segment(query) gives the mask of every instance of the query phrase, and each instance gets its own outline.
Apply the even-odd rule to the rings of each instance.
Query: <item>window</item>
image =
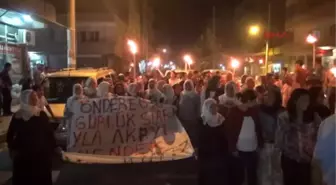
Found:
[[[97,31],[95,32],[94,33],[94,41],[97,42],[99,41],[99,32]]]
[[[81,31],[80,34],[80,38],[81,42],[86,42],[87,40],[86,36],[86,32],[85,31]]]
[[[81,31],[80,30],[79,35],[81,42],[98,42],[99,40],[99,32],[97,31]]]
[[[90,42],[94,41],[94,32],[88,32],[89,36],[88,34],[89,38],[89,41],[92,41]]]
[[[330,34],[331,36],[335,36],[336,28],[335,30],[336,24],[332,24],[334,25],[330,26]]]

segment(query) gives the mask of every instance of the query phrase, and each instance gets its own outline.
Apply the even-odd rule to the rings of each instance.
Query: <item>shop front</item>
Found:
[[[0,55],[0,64],[1,70],[6,62],[11,63],[13,67],[13,74],[15,78],[22,75],[25,70],[23,70],[26,66],[31,67],[35,66],[37,64],[43,64],[46,62],[46,58],[40,53],[36,53],[32,51],[27,51],[29,46],[35,46],[35,31],[39,29],[43,29],[47,27],[42,21],[28,14],[21,13],[8,9],[0,8],[0,48],[1,46]],[[29,62],[29,64],[26,63]]]

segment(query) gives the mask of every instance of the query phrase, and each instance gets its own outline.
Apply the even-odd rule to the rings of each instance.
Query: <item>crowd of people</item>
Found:
[[[335,84],[329,83],[335,76],[326,75],[327,83],[319,77],[305,74],[299,60],[294,78],[289,74],[285,73],[280,75],[270,73],[255,80],[253,76],[243,75],[238,82],[232,73],[210,73],[203,75],[196,71],[181,76],[172,71],[167,77],[158,76],[139,76],[135,81],[120,73],[116,82],[104,81],[99,84],[92,77],[82,84],[74,84],[73,89],[73,95],[67,99],[64,117],[71,117],[73,113],[72,108],[73,102],[89,98],[120,96],[130,96],[147,99],[154,103],[169,104],[177,107],[176,114],[188,134],[195,149],[196,157],[199,164],[199,185],[221,184],[240,185],[245,182],[249,185],[299,185],[308,185],[318,181],[311,169],[315,158],[322,169],[323,181],[328,185],[335,185],[335,168],[335,158],[325,155],[336,149],[326,137],[330,138],[330,133],[335,135]],[[49,127],[41,126],[41,122],[48,122],[48,118],[40,106],[43,95],[43,88],[36,86],[32,89],[23,90],[21,98],[21,108],[14,116],[10,125],[7,136],[8,147],[14,156],[23,151],[27,156],[14,163],[13,179],[20,180],[23,176],[27,177],[27,166],[33,166],[40,175],[46,175],[45,171],[50,171],[51,155],[57,147]],[[34,171],[30,181],[40,185],[33,179],[37,177]],[[51,184],[48,180],[50,176],[45,176],[44,184]],[[27,122],[31,125],[28,129],[23,122]],[[27,141],[32,147],[26,148]],[[22,133],[27,128],[30,133]],[[326,129],[331,127],[330,122],[334,130]],[[322,84],[329,84],[326,88]]]

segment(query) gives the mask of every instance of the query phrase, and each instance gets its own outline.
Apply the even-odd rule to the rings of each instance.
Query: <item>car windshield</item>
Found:
[[[73,85],[77,83],[84,85],[84,84],[88,77],[50,77],[49,79],[50,85],[49,94],[48,92],[47,99],[49,103],[66,103],[67,100],[72,94]]]

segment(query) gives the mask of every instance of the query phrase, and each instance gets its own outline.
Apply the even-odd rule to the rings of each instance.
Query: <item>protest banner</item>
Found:
[[[170,105],[162,105],[164,104],[155,105],[144,99],[131,97],[125,97],[120,97],[92,99],[85,102],[76,102],[74,105],[74,115],[72,118],[69,133],[67,152],[63,154],[63,158],[68,161],[78,163],[131,163],[154,162],[183,159],[192,156],[194,151],[188,135],[175,115],[175,107]]]

